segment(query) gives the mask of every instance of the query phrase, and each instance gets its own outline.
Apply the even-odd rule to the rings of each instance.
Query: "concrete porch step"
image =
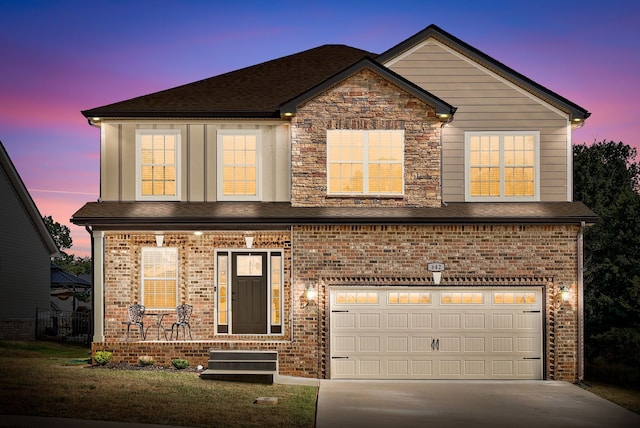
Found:
[[[203,379],[272,384],[274,377],[277,373],[277,352],[251,351],[219,351],[211,350],[209,354],[208,366],[206,370],[199,375]]]

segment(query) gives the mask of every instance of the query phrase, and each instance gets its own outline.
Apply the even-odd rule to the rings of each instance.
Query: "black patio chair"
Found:
[[[183,304],[176,307],[177,317],[177,321],[172,324],[171,329],[171,338],[173,338],[173,332],[175,327],[176,337],[175,335],[177,341],[178,339],[180,326],[183,330],[183,336],[186,341],[186,332],[188,331],[190,339],[192,340],[192,336],[190,330],[190,321],[192,314],[193,310],[193,306],[188,304]]]
[[[125,321],[122,323],[127,325],[126,341],[128,341],[129,333],[131,326],[137,326],[140,331],[140,336],[143,341],[145,339],[144,320],[145,306],[138,304],[131,304],[128,309],[129,321]]]

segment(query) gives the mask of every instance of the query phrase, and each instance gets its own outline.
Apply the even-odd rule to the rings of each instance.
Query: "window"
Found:
[[[378,304],[379,297],[377,292],[368,292],[360,291],[356,292],[352,291],[341,291],[336,293],[335,300],[336,304]]]
[[[217,140],[218,172],[217,176],[218,182],[218,200],[241,200],[245,201],[260,200],[261,194],[260,166],[261,156],[261,131],[241,130],[219,130]]]
[[[329,130],[327,134],[327,177],[328,195],[403,195],[404,181],[404,130],[374,130],[370,131],[352,130]]]
[[[457,304],[483,304],[483,294],[480,292],[442,292],[440,302],[442,305]]]
[[[476,201],[532,201],[539,200],[539,163],[538,158],[539,132],[466,132],[465,137],[466,159],[466,194],[467,200]]]
[[[174,309],[177,305],[178,253],[178,249],[169,247],[165,248],[150,247],[148,248],[142,248],[142,304],[148,309]]]
[[[427,292],[389,292],[388,297],[388,303],[391,305],[414,304],[431,304],[431,293]]]
[[[227,253],[223,253],[217,255],[217,306],[218,310],[217,315],[218,333],[228,333],[228,314],[229,310],[228,305],[228,292],[229,288],[228,275],[228,257]]]
[[[282,256],[278,253],[272,253],[270,260],[271,266],[270,270],[271,274],[271,318],[272,332],[281,332],[282,316],[282,295],[281,297],[283,275],[282,274]]]
[[[178,177],[180,176],[180,130],[136,130],[136,192],[138,200],[180,200],[180,189]]]
[[[536,292],[494,292],[493,296],[494,304],[536,304]]]

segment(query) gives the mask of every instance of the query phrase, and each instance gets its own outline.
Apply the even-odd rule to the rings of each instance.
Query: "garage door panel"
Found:
[[[411,352],[418,353],[433,352],[432,346],[434,338],[429,336],[412,336],[411,339]]]
[[[351,353],[356,351],[356,347],[357,337],[354,335],[347,336],[341,335],[342,336],[335,335],[332,341],[333,348],[335,352],[340,353]]]
[[[421,313],[411,313],[410,318],[411,323],[410,325],[412,329],[417,329],[421,330],[428,329],[432,329],[432,321],[433,317],[431,313],[419,312]]]
[[[358,314],[358,327],[362,329],[381,329],[381,317],[380,313],[374,312],[367,312]]]
[[[356,327],[356,313],[340,312],[338,313],[334,313],[332,317],[332,324],[333,328],[338,329],[347,329]]]
[[[364,353],[380,353],[381,349],[381,336],[360,336],[358,339],[357,351]]]
[[[387,316],[387,327],[390,329],[407,329],[409,326],[409,313],[388,313]]]
[[[464,360],[464,373],[465,377],[484,377],[486,374],[486,361],[481,359],[482,360]]]
[[[438,325],[441,330],[452,329],[459,329],[461,325],[461,313],[439,313],[439,323]]]
[[[464,322],[463,325],[464,329],[486,329],[486,313],[465,313],[463,318]]]
[[[391,336],[386,339],[387,346],[386,350],[390,353],[407,353],[409,350],[409,338],[405,336],[401,337],[395,336]]]
[[[485,345],[486,341],[486,337],[465,337],[463,343],[463,348],[464,352],[469,353],[485,353],[486,349]]]
[[[354,300],[344,304],[336,304],[336,299],[332,299],[330,347],[332,378],[398,379],[542,379],[542,336],[541,289],[508,291],[491,289],[456,292],[450,290],[410,288],[399,292],[397,288],[359,289],[355,294],[368,296],[363,305]]]

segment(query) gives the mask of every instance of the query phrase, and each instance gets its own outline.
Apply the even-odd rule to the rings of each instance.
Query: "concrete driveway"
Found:
[[[502,427],[535,428],[605,427],[609,428],[640,427],[640,416],[593,394],[571,383],[551,381],[361,381],[321,380],[317,408],[316,428],[400,427],[485,427],[498,428]]]

